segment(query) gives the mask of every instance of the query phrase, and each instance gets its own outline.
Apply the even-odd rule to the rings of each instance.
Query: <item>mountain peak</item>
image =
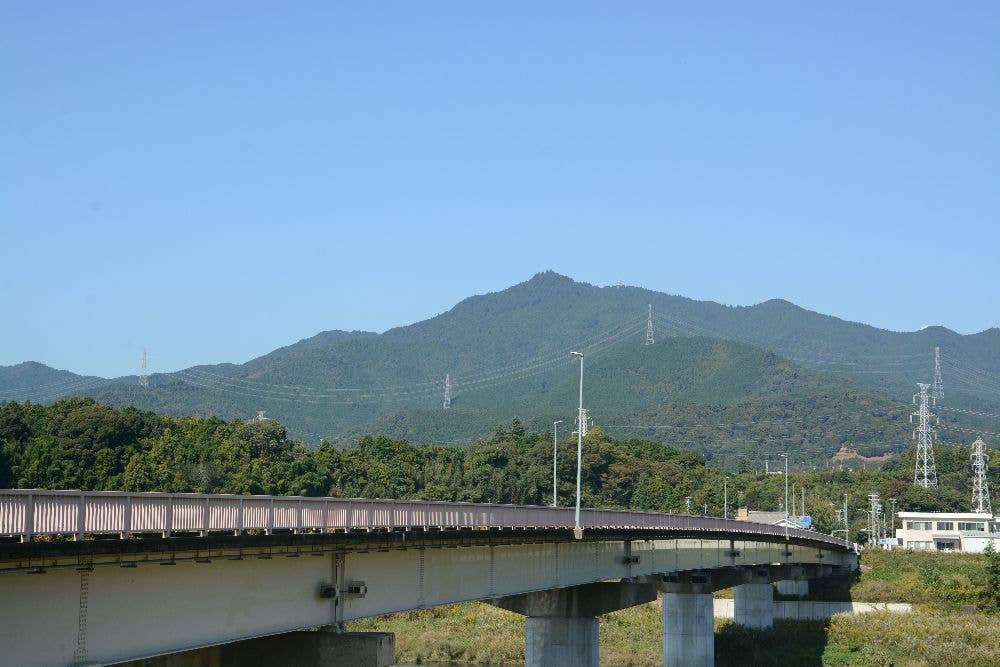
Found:
[[[528,280],[518,286],[562,286],[582,284],[567,276],[558,273],[550,269],[537,273]]]

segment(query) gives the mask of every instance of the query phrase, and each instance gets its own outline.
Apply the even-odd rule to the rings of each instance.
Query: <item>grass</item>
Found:
[[[866,551],[862,555],[860,576],[850,590],[851,599],[872,602],[907,602],[932,606],[936,608],[957,610],[963,604],[976,604],[980,602],[985,582],[986,556],[979,554],[898,551],[894,552]]]
[[[886,665],[901,667],[948,667],[960,663],[965,667],[990,667],[1000,664],[1000,616],[919,611],[909,614],[878,612],[854,616],[838,615],[830,621],[777,621],[770,630],[747,630],[727,620],[717,620],[716,643],[716,664],[724,667],[750,664],[764,666],[822,665],[832,667],[870,667]],[[498,666],[523,664],[523,618],[481,603],[467,603],[351,622],[350,631],[389,631],[395,633],[397,658],[402,663],[450,662]],[[654,667],[662,664],[660,605],[658,601],[601,617],[601,664],[616,667]]]
[[[912,614],[871,613],[855,616],[839,615],[828,621],[777,621],[771,630],[749,630],[726,620],[716,620],[716,665],[823,665],[831,667],[866,667],[886,664],[901,667],[941,667],[959,664],[968,667],[1000,665],[1000,615],[958,614],[959,605],[978,603],[983,589],[985,558],[979,555],[924,552],[865,552],[860,576],[850,587],[851,600],[881,602],[910,602],[918,605]],[[522,665],[524,658],[524,618],[483,603],[464,603],[351,622],[351,631],[377,630],[395,632],[397,659],[403,663],[451,662],[484,665]],[[661,606],[659,601],[601,616],[601,664],[616,667],[654,666],[662,664]],[[837,595],[837,587],[816,587],[818,595]],[[839,589],[839,599],[844,599],[843,587]]]

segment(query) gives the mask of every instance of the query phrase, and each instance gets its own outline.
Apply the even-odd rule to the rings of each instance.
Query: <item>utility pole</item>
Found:
[[[845,540],[849,540],[849,529],[848,506],[848,495],[846,492],[844,495],[843,520],[844,524]]]
[[[552,506],[557,507],[558,498],[557,497],[557,453],[558,431],[558,424],[563,422],[559,420],[554,422],[553,423],[554,432],[553,445],[553,501]]]
[[[795,507],[795,483],[792,483],[791,498],[791,516],[796,516]]]
[[[444,392],[443,409],[449,409],[451,406],[451,389],[452,387],[450,379],[450,374],[446,374],[444,386]]]
[[[805,505],[805,491],[804,486],[800,487],[801,495],[801,501],[799,509],[802,516],[806,516]]]
[[[692,497],[690,496],[685,497],[686,510],[687,514],[691,514],[691,509]]]
[[[913,400],[916,405],[919,398],[919,410],[911,414],[911,424],[914,417],[918,417],[918,425],[913,435],[916,440],[916,458],[914,480],[914,485],[926,487],[937,487],[937,477],[933,449],[934,429],[931,425],[931,420],[936,417],[930,412],[928,390],[931,385],[924,383],[918,383],[919,393],[914,395]]]
[[[878,541],[879,521],[879,514],[881,511],[881,505],[878,492],[874,492],[868,496],[870,503],[868,531],[869,533],[869,544],[873,546],[877,545]]]
[[[652,308],[650,303],[648,309],[646,332],[645,345],[653,345],[654,343],[653,323],[652,316]]]
[[[943,382],[940,363],[940,348],[935,345],[934,352],[934,365],[933,388],[933,397],[935,405],[939,402],[943,400]]]
[[[890,530],[893,534],[895,531],[895,521],[896,505],[897,499],[893,497],[888,499],[891,503],[890,526]],[[887,538],[893,535],[886,535]]]
[[[584,354],[581,352],[572,352],[571,356],[579,359],[580,363],[579,382],[579,395],[578,414],[579,426],[577,430],[578,441],[577,458],[576,493],[575,518],[575,534],[578,538],[582,537],[582,531],[580,523],[581,487],[582,463],[582,442],[586,420],[586,417],[583,406],[583,366]]]
[[[987,476],[989,456],[985,454],[985,443],[981,438],[977,438],[973,445],[972,461],[973,473],[972,512],[993,514]]]

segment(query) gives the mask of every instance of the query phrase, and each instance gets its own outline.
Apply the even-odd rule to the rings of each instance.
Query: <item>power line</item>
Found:
[[[1000,414],[992,413],[988,413],[958,408],[954,408],[945,406],[937,406],[938,408],[943,410],[971,415],[988,418],[1000,419]]]

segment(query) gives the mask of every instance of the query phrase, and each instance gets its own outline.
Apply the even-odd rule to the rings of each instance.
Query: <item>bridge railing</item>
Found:
[[[426,501],[312,497],[64,491],[0,489],[0,535],[28,541],[39,535],[69,535],[81,540],[88,535],[117,534],[124,538],[133,533],[159,533],[168,538],[174,533],[195,533],[260,531],[269,534],[275,531],[396,530],[459,528],[532,529],[574,527],[574,508]],[[850,543],[815,531],[710,517],[635,511],[582,509],[580,522],[584,528],[626,529],[650,529],[718,533],[734,538],[760,536],[807,539],[846,549]]]

